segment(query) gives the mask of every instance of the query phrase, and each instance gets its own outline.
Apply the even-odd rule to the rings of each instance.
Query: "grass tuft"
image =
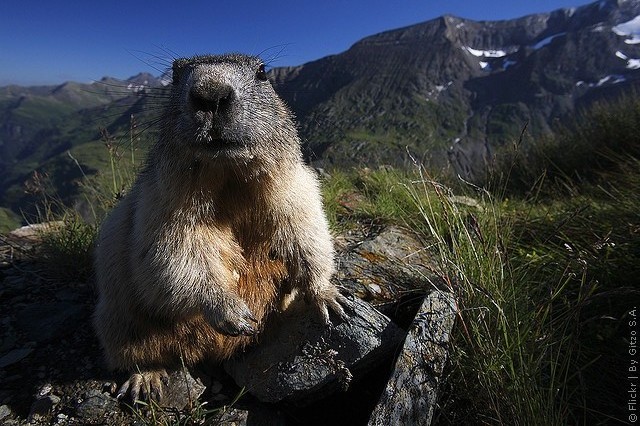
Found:
[[[624,383],[629,314],[640,293],[640,198],[640,162],[638,158],[640,143],[636,129],[640,116],[640,100],[625,98],[618,103],[598,105],[559,137],[531,149],[524,147],[502,164],[497,161],[492,185],[487,190],[443,176],[434,176],[418,166],[412,173],[385,169],[333,173],[326,183],[327,209],[335,227],[348,228],[350,223],[378,220],[403,224],[416,230],[433,253],[442,277],[456,295],[460,312],[452,340],[450,362],[442,388],[437,424],[603,424],[624,419],[626,397],[619,383]]]
[[[53,222],[52,226],[45,228],[41,235],[42,241],[39,252],[41,262],[45,269],[47,278],[65,282],[87,282],[91,277],[93,269],[93,248],[97,235],[97,226],[86,222],[76,214],[70,213],[60,221]]]

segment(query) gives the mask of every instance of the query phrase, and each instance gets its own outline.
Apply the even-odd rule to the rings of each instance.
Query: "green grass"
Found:
[[[342,231],[357,222],[382,221],[404,224],[421,234],[437,260],[442,278],[454,290],[460,311],[450,350],[450,363],[443,383],[438,424],[603,424],[624,419],[626,395],[620,389],[625,377],[624,357],[628,343],[627,316],[640,292],[640,162],[637,155],[640,147],[634,117],[640,117],[640,102],[631,97],[616,104],[595,107],[556,140],[547,140],[542,147],[519,153],[494,171],[493,187],[488,190],[455,181],[446,175],[434,177],[420,167],[409,173],[386,169],[331,173],[324,185],[328,215],[335,230]],[[572,152],[575,156],[565,159],[562,151]]]
[[[9,232],[19,227],[21,222],[19,217],[9,209],[4,208],[0,208],[0,233]]]
[[[611,394],[624,370],[614,368],[615,362],[624,352],[624,341],[620,331],[622,320],[630,308],[628,300],[637,295],[640,258],[638,203],[633,196],[640,188],[636,174],[621,173],[616,184],[617,197],[595,185],[574,189],[574,198],[560,196],[541,199],[503,199],[478,188],[458,186],[455,190],[439,183],[426,174],[382,170],[354,173],[335,172],[324,184],[328,214],[335,230],[343,230],[356,221],[376,220],[404,224],[420,233],[428,243],[438,262],[440,273],[456,295],[460,311],[451,348],[451,361],[445,381],[439,421],[443,424],[571,424],[607,420],[606,413],[620,416],[624,396]]]
[[[45,278],[66,283],[87,283],[93,272],[93,248],[97,235],[97,225],[84,222],[77,214],[68,213],[57,225],[52,226],[41,234],[42,241],[37,252],[39,264],[43,266]]]
[[[135,162],[136,158],[131,139],[126,143],[105,133],[102,141],[80,145],[80,149],[68,152],[64,162],[53,162],[48,173],[34,173],[27,186],[28,192],[34,203],[28,222],[43,223],[47,222],[55,225],[46,228],[40,235],[41,241],[36,254],[39,262],[43,267],[43,275],[48,279],[65,282],[87,282],[93,271],[93,248],[98,234],[99,224],[106,213],[114,206],[118,199],[131,185],[140,166]],[[85,161],[89,158],[97,165],[98,169],[90,169],[82,164],[78,158]],[[138,154],[138,161],[143,156]]]
[[[541,189],[551,196],[561,191],[569,195],[573,186],[600,180],[607,173],[614,173],[621,167],[627,167],[631,158],[640,159],[640,134],[637,130],[640,119],[640,95],[633,93],[615,101],[602,101],[579,113],[573,122],[566,123],[555,128],[557,136],[537,139],[522,138],[496,155],[493,173],[493,185],[507,194],[517,195]],[[543,186],[539,185],[541,180],[545,181]]]

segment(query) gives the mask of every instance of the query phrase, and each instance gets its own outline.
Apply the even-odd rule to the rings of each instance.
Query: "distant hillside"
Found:
[[[154,113],[154,109],[145,107],[152,99],[146,95],[151,90],[163,90],[159,79],[149,74],[142,73],[123,81],[107,77],[90,84],[69,82],[56,86],[21,87],[9,86],[0,88],[0,207],[10,208],[19,217],[35,213],[30,205],[36,196],[28,192],[26,182],[30,180],[34,171],[38,170],[48,176],[46,184],[55,192],[55,196],[68,203],[73,203],[80,192],[76,181],[86,174],[90,175],[105,168],[109,160],[109,154],[101,139],[100,129],[104,128],[117,137],[117,142],[122,142],[123,131],[131,126],[131,114],[135,114],[138,124]],[[145,132],[144,136],[149,137],[154,132]]]
[[[558,10],[505,21],[479,22],[447,15],[427,22],[374,35],[357,42],[347,51],[299,66],[275,68],[269,72],[275,88],[296,113],[308,158],[318,166],[341,166],[386,164],[401,165],[409,163],[407,150],[417,159],[436,165],[452,164],[458,172],[473,180],[484,159],[505,144],[515,141],[527,124],[528,144],[553,131],[555,121],[570,119],[579,108],[603,97],[632,92],[640,85],[640,1],[603,0],[579,8]],[[85,175],[94,176],[99,172],[108,177],[111,164],[101,128],[106,128],[119,158],[129,149],[139,150],[138,161],[146,143],[155,138],[154,118],[163,89],[160,79],[145,73],[122,82],[107,78],[92,84],[67,83],[53,87],[0,87],[0,205],[19,216],[33,204],[34,194],[24,190],[35,169],[46,173],[59,198],[82,209],[82,189],[77,184]],[[6,209],[2,217],[11,216]]]

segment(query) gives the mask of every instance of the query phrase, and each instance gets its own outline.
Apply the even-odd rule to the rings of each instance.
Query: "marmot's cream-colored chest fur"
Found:
[[[119,392],[137,398],[142,391],[159,398],[167,369],[208,359],[218,361],[228,358],[251,342],[269,314],[278,310],[284,297],[295,291],[307,297],[327,321],[329,307],[341,315],[343,298],[329,281],[334,269],[334,253],[316,177],[302,161],[299,139],[290,112],[272,89],[260,59],[242,55],[224,55],[175,60],[173,67],[173,87],[161,120],[161,133],[133,187],[104,221],[96,250],[96,269],[99,298],[93,322],[111,368],[133,373]]]

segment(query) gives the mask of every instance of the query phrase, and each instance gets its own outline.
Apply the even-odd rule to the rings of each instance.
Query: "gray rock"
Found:
[[[119,410],[119,405],[117,399],[106,393],[93,389],[89,389],[78,402],[75,408],[75,413],[78,418],[87,423],[94,419],[99,419],[104,417],[105,415]]]
[[[346,388],[353,377],[374,367],[397,348],[404,335],[403,331],[367,303],[350,295],[349,299],[353,305],[348,311],[349,319],[343,323],[336,319],[336,325],[331,327],[324,325],[313,310],[300,300],[295,300],[287,310],[267,324],[260,343],[241,356],[225,363],[225,369],[235,380],[237,384],[264,402],[293,401],[300,403],[325,395],[339,388]]]
[[[219,424],[227,426],[246,426],[248,423],[249,411],[247,410],[238,409],[226,407],[223,407],[220,411],[218,415],[215,416],[215,421],[212,422],[212,424]]]
[[[336,239],[336,247],[339,254],[339,259],[337,271],[335,278],[336,283],[365,300],[381,302],[395,300],[400,293],[417,288],[423,290],[429,286],[436,288],[442,287],[441,280],[434,271],[432,254],[424,249],[425,245],[416,237],[414,232],[397,226],[388,226],[375,235],[366,237],[358,236],[344,236]]]
[[[12,231],[7,236],[12,239],[19,239],[36,240],[44,233],[55,229],[64,226],[64,221],[53,221],[47,222],[39,223],[23,226]]]
[[[18,362],[25,358],[33,352],[33,348],[21,348],[12,350],[0,358],[0,368],[3,368]]]
[[[7,418],[12,415],[12,412],[10,408],[6,405],[0,405],[0,421],[1,421]]]
[[[35,400],[31,406],[29,415],[29,419],[35,419],[45,417],[51,414],[53,407],[60,403],[61,398],[53,394],[49,394],[38,398]]]
[[[166,408],[174,408],[178,410],[182,410],[188,407],[193,407],[198,399],[204,392],[206,388],[199,379],[195,379],[186,369],[179,370],[170,373],[168,386],[166,386],[161,405]]]
[[[373,426],[402,425],[430,425],[436,403],[438,386],[447,355],[446,348],[455,319],[457,310],[454,296],[450,292],[434,291],[426,296],[411,326],[402,350],[396,362],[395,368],[377,405],[371,415],[369,425]]]

